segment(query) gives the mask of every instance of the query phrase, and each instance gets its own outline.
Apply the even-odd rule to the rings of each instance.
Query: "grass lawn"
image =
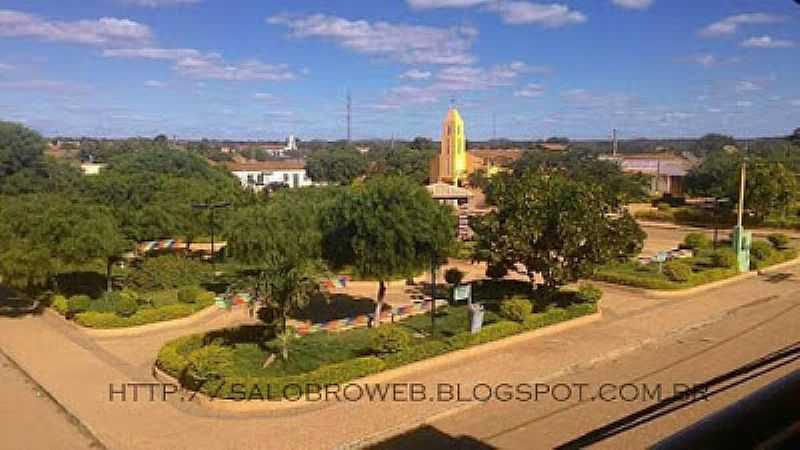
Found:
[[[392,353],[378,353],[375,349],[378,330],[363,328],[334,333],[321,332],[294,339],[290,346],[289,359],[284,361],[278,356],[268,367],[262,367],[270,354],[279,354],[279,342],[270,336],[265,326],[247,326],[180,338],[165,345],[159,353],[157,364],[162,370],[179,379],[184,386],[213,396],[236,399],[236,392],[229,390],[232,385],[240,383],[250,386],[257,385],[272,398],[281,398],[281,389],[290,386],[313,384],[336,384],[453,351],[488,342],[596,312],[597,303],[576,303],[561,306],[553,305],[530,314],[521,322],[513,322],[502,317],[496,312],[499,300],[487,299],[484,326],[481,332],[472,335],[469,331],[469,312],[465,305],[442,307],[437,313],[435,331],[431,333],[431,318],[429,314],[410,317],[381,327],[394,327],[409,338],[406,346]],[[505,288],[508,293],[521,289],[520,285],[510,284]]]

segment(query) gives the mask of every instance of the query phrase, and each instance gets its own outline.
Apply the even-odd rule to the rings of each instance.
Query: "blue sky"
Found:
[[[791,0],[562,0],[558,2],[517,0],[291,0],[1,0],[0,5],[0,119],[23,122],[47,135],[150,136],[160,133],[190,138],[282,139],[290,133],[303,138],[339,139],[345,135],[345,99],[348,88],[353,97],[353,130],[354,138],[436,136],[449,103],[454,100],[465,117],[468,139],[481,140],[496,136],[527,139],[566,135],[575,138],[604,138],[616,127],[623,137],[681,137],[720,131],[742,137],[786,134],[800,125],[800,5]]]

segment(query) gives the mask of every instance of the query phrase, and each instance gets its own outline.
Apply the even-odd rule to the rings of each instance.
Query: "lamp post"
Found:
[[[231,206],[231,202],[222,202],[218,203],[206,203],[194,204],[191,206],[195,209],[204,210],[210,210],[211,245],[211,255],[212,271],[216,274],[215,265],[215,211],[219,209],[227,208]]]

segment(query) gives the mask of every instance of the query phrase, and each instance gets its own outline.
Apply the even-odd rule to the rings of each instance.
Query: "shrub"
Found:
[[[711,246],[711,239],[706,235],[702,233],[690,233],[685,236],[684,240],[683,245],[686,249],[696,250],[704,248]]]
[[[180,289],[177,294],[178,300],[182,303],[188,303],[186,304],[196,303],[202,293],[202,289],[198,287],[194,286],[186,287]]]
[[[210,269],[208,265],[201,262],[177,256],[146,257],[143,262],[132,270],[128,277],[128,284],[142,290],[149,290],[172,289],[187,286],[198,285],[210,277]]]
[[[196,302],[203,305],[208,305],[215,302],[216,296],[212,291],[202,290],[197,297]]]
[[[141,309],[129,317],[122,317],[113,312],[100,312],[90,311],[77,314],[74,318],[77,323],[82,326],[99,329],[120,328],[138,326],[186,317],[192,314],[197,310],[195,305],[185,304],[173,304],[156,308]]]
[[[666,277],[671,281],[676,282],[688,282],[692,273],[691,268],[687,264],[677,261],[671,261],[664,264],[663,268],[663,272]]]
[[[400,327],[395,325],[385,325],[377,328],[372,338],[371,347],[372,351],[377,354],[388,354],[397,353],[408,349],[411,343],[411,335],[406,331]]]
[[[786,249],[789,245],[789,239],[787,235],[779,233],[773,233],[775,234],[770,234],[767,238],[770,243],[777,249]]]
[[[756,241],[752,243],[750,252],[752,258],[761,261],[765,261],[772,257],[775,251],[773,246],[769,243],[765,241]]]
[[[671,210],[671,206],[670,204],[665,202],[660,202],[662,203],[658,203],[657,206],[658,211],[664,212],[669,211]]]
[[[445,272],[444,277],[447,282],[452,285],[459,285],[464,278],[466,273],[454,267],[449,269]]]
[[[504,278],[508,274],[508,270],[505,265],[497,263],[490,263],[487,267],[486,272],[486,276],[494,280],[498,280]]]
[[[161,348],[158,354],[156,365],[165,372],[176,378],[180,379],[189,362],[187,358],[192,351],[202,348],[204,334],[195,334],[197,335],[184,336],[169,342]]]
[[[120,295],[117,300],[115,304],[115,310],[116,314],[122,317],[129,317],[136,313],[138,309],[138,304],[136,298],[132,296],[126,295]]]
[[[67,315],[68,309],[69,309],[68,304],[68,300],[62,295],[56,295],[52,298],[50,306],[57,312],[63,316]]]
[[[427,340],[420,344],[411,346],[407,349],[400,352],[387,355],[383,359],[386,364],[387,368],[393,368],[408,364],[425,359],[440,355],[447,352],[451,349],[448,344],[439,340]]]
[[[579,286],[577,294],[579,300],[584,303],[596,303],[601,299],[603,294],[602,290],[590,283],[584,283]]]
[[[531,314],[532,310],[532,305],[529,300],[517,298],[503,301],[500,306],[500,315],[510,320],[517,322],[523,322],[527,316]]]
[[[233,350],[229,347],[213,344],[201,348],[190,353],[188,357],[185,378],[190,387],[197,388],[204,383],[213,380],[217,380],[222,378],[232,370],[233,366]]]
[[[84,295],[77,295],[70,297],[67,303],[67,315],[71,317],[84,312],[89,311],[91,304],[91,297]]]
[[[733,268],[737,266],[737,258],[735,252],[731,249],[719,249],[711,255],[711,262],[714,267],[725,268]]]

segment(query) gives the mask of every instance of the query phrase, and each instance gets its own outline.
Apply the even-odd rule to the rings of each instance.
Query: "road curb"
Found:
[[[600,321],[603,317],[601,303],[598,303],[598,310],[594,313],[494,341],[472,347],[451,352],[364,377],[348,381],[342,384],[374,385],[454,363],[483,354],[497,351],[503,348],[525,341],[548,336]],[[240,414],[244,413],[273,412],[318,408],[334,404],[336,402],[316,402],[303,399],[295,401],[280,400],[264,401],[240,401],[212,398],[202,393],[197,393],[194,398],[202,407],[220,413]],[[152,376],[160,382],[180,385],[179,381],[154,365],[152,369]]]

